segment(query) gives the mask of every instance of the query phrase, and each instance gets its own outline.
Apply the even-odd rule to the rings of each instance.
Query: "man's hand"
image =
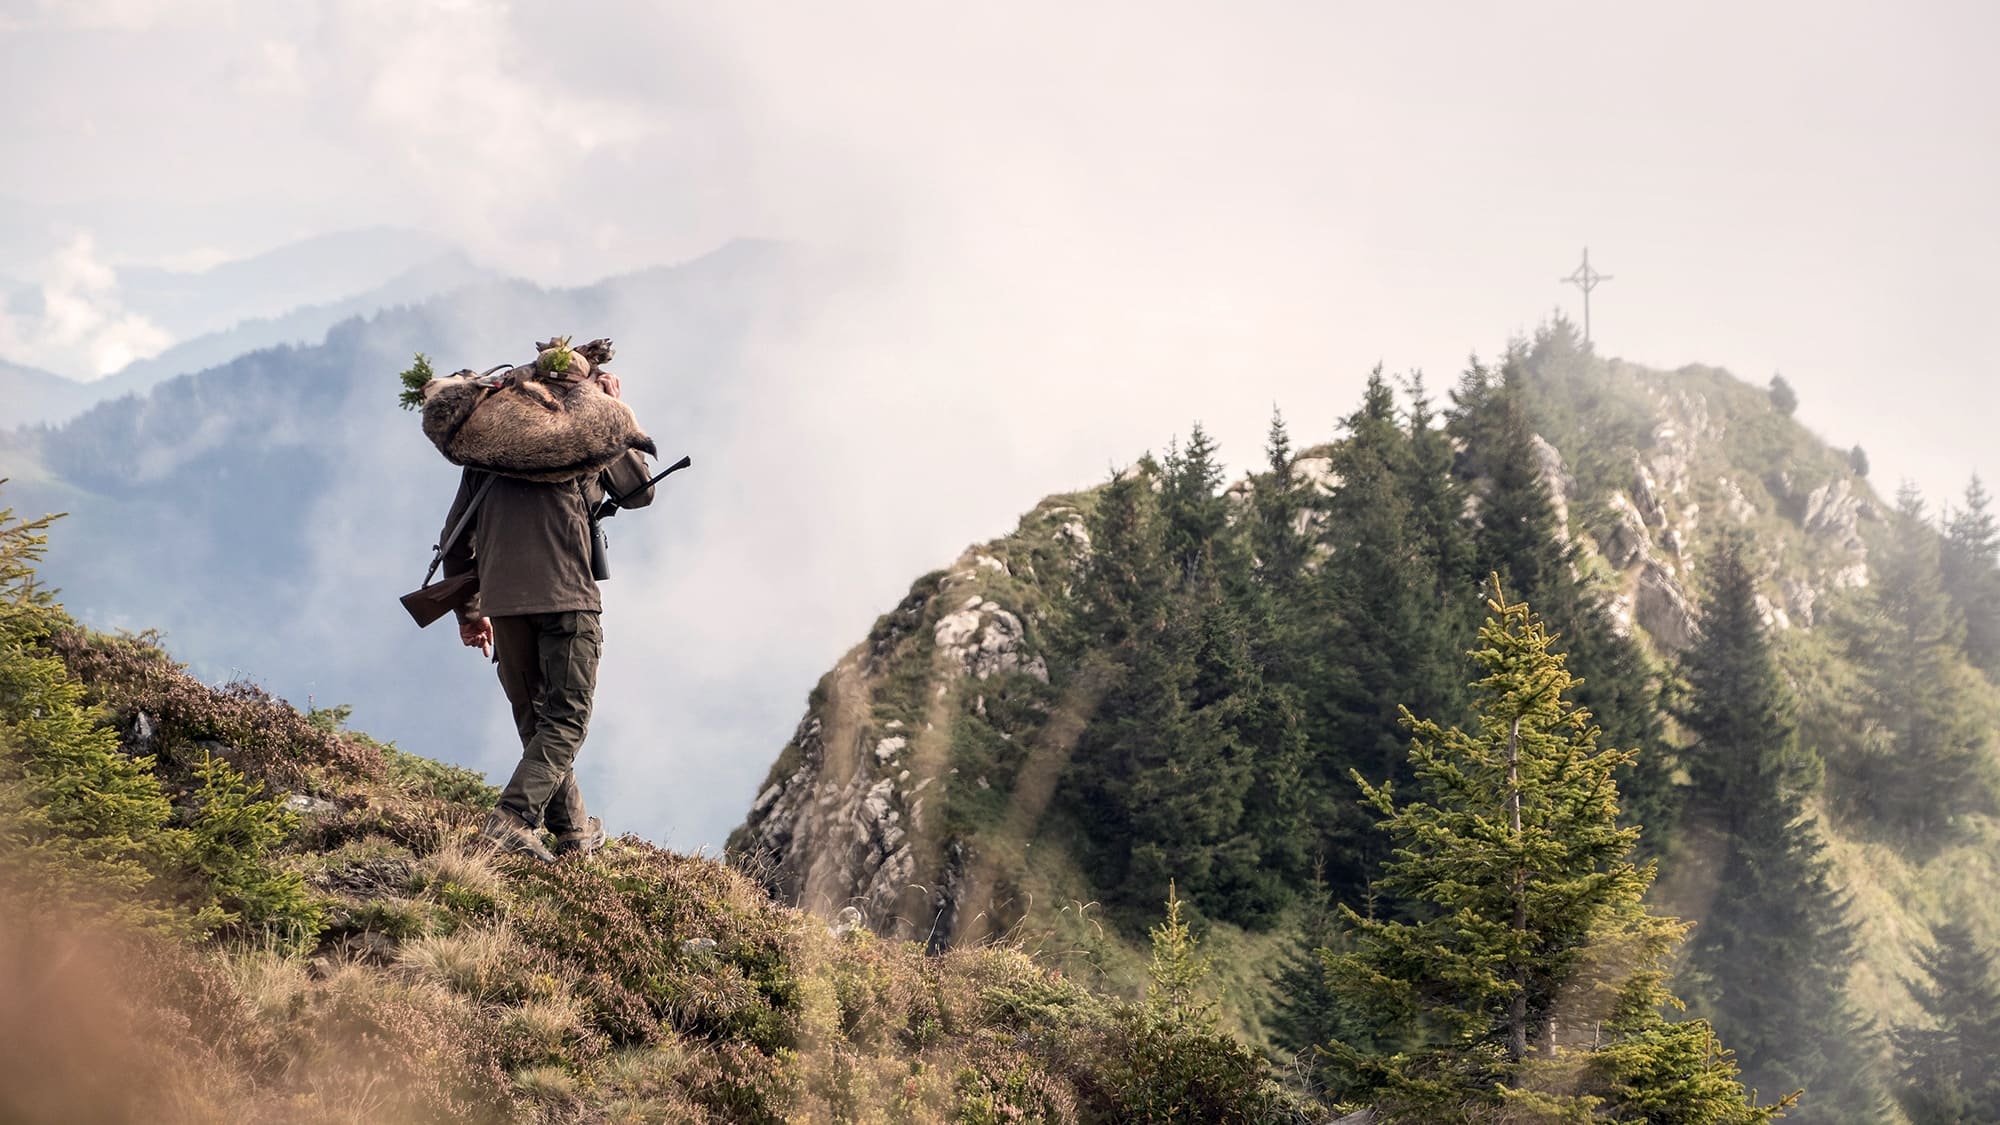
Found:
[[[621,384],[618,376],[609,372],[599,372],[596,377],[602,387],[609,396],[616,399],[621,397]]]
[[[479,648],[484,657],[491,658],[494,639],[494,632],[491,620],[483,616],[472,622],[460,621],[459,630],[462,643],[467,647]]]

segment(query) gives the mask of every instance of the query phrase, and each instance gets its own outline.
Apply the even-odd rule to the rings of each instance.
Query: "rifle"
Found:
[[[669,475],[691,465],[691,456],[685,456],[640,485],[615,496],[608,495],[590,514],[591,554],[590,564],[593,579],[599,583],[610,578],[608,558],[608,539],[600,522],[616,514],[624,500],[653,486]]]
[[[461,516],[434,550],[434,555],[420,588],[404,595],[399,599],[420,628],[424,628],[448,612],[452,612],[467,603],[479,590],[476,570],[455,576],[433,584],[433,580],[445,555],[459,539],[495,479],[490,474],[474,492]]]

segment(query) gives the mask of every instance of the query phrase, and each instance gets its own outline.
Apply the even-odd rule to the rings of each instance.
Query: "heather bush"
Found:
[[[328,1116],[357,1120],[496,1121],[510,1116],[509,1077],[500,1067],[490,1027],[477,1008],[437,987],[406,982],[352,963],[341,967],[316,990],[306,1011],[292,1029],[286,1082]]]
[[[746,1040],[767,1054],[791,1045],[802,994],[791,963],[795,946],[790,923],[765,896],[740,875],[714,863],[669,854],[628,839],[603,852],[597,862],[519,867],[521,906],[513,920],[522,942],[545,951],[578,975],[578,993],[592,1003],[599,1029],[620,1045],[657,1039],[662,1020],[687,1033]],[[700,938],[714,943],[713,948],[690,948]]]
[[[105,705],[131,745],[158,758],[169,781],[186,781],[207,753],[227,758],[233,766],[277,792],[298,789],[321,767],[347,778],[376,778],[386,771],[381,747],[369,740],[341,734],[313,721],[255,685],[240,681],[212,688],[191,675],[159,647],[157,634],[107,636],[72,627],[59,630],[49,639],[52,648],[87,689],[89,701]]]

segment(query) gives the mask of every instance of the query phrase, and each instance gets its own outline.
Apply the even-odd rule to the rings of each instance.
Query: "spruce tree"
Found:
[[[2000,1121],[2000,1072],[1994,1064],[2000,1059],[2000,981],[1996,981],[1992,956],[1978,947],[1969,928],[1960,923],[1945,923],[1934,929],[1935,944],[1917,954],[1924,978],[1905,982],[1927,1017],[1927,1025],[1899,1027],[1891,1032],[1899,1064],[1898,1099],[1914,1125],[1968,1125]]]
[[[1944,588],[1956,611],[1962,627],[1963,649],[1969,661],[1990,678],[2000,678],[2000,529],[1989,509],[1990,499],[1977,475],[1972,478],[1964,493],[1964,508],[1948,514],[1945,523],[1946,535],[1940,551],[1940,569]]]
[[[1074,635],[1068,638],[1071,649],[1102,647],[1113,649],[1152,634],[1162,620],[1173,584],[1164,551],[1157,501],[1150,484],[1156,470],[1147,459],[1115,477],[1103,487],[1088,524],[1092,551],[1077,585]]]
[[[1254,516],[1252,543],[1259,581],[1280,600],[1292,596],[1303,577],[1313,542],[1300,526],[1309,502],[1304,488],[1294,471],[1294,453],[1283,419],[1274,407],[1266,448],[1267,470],[1254,481]]]
[[[1638,831],[1620,826],[1614,771],[1632,752],[1601,748],[1590,716],[1567,698],[1573,682],[1542,623],[1523,603],[1507,603],[1496,580],[1479,641],[1474,732],[1410,719],[1419,799],[1398,802],[1392,790],[1355,778],[1398,846],[1381,884],[1410,904],[1407,918],[1370,917],[1344,907],[1349,947],[1326,957],[1330,986],[1375,1027],[1375,1045],[1328,1044],[1337,1095],[1373,1105],[1385,1122],[1620,1120],[1750,1122],[1769,1120],[1777,1107],[1753,1107],[1702,1022],[1668,1024],[1659,1013],[1672,999],[1664,985],[1666,962],[1686,925],[1650,913],[1642,901],[1655,870],[1630,859]]]
[[[1300,778],[1305,752],[1295,707],[1265,686],[1253,649],[1250,624],[1223,587],[1239,554],[1219,564],[1215,553],[1224,524],[1206,521],[1203,492],[1213,475],[1212,447],[1199,432],[1170,456],[1159,495],[1153,493],[1149,463],[1106,486],[1092,520],[1093,553],[1079,584],[1076,645],[1106,649],[1112,672],[1070,765],[1071,792],[1089,832],[1092,872],[1106,901],[1133,909],[1152,903],[1172,878],[1217,916],[1252,925],[1266,920],[1290,899],[1289,881],[1302,874],[1305,803]],[[1176,553],[1175,544],[1198,551],[1192,559]]]
[[[1619,774],[1629,823],[1645,823],[1644,853],[1662,854],[1677,820],[1678,799],[1673,784],[1674,762],[1666,744],[1656,682],[1641,651],[1631,638],[1619,635],[1603,606],[1603,595],[1579,575],[1581,568],[1545,482],[1526,403],[1526,383],[1531,377],[1523,357],[1512,355],[1497,386],[1482,376],[1459,399],[1489,417],[1465,422],[1465,430],[1487,443],[1484,451],[1469,463],[1485,475],[1473,484],[1482,490],[1476,545],[1478,564],[1498,572],[1506,586],[1537,607],[1559,636],[1558,649],[1569,657],[1572,672],[1579,677],[1578,702],[1595,715],[1609,740],[1638,749],[1637,757]]]
[[[1798,405],[1798,399],[1796,393],[1787,380],[1781,374],[1775,373],[1769,383],[1769,395],[1772,406],[1779,414],[1789,417],[1794,413]]]
[[[1320,754],[1322,784],[1333,794],[1324,848],[1330,862],[1328,877],[1337,894],[1356,894],[1387,851],[1364,809],[1347,797],[1345,778],[1354,769],[1378,784],[1408,778],[1406,737],[1400,726],[1399,703],[1429,694],[1418,681],[1428,666],[1428,629],[1437,582],[1413,537],[1415,521],[1407,492],[1409,440],[1398,419],[1393,392],[1379,367],[1369,376],[1362,406],[1343,422],[1348,435],[1333,449],[1333,471],[1339,482],[1328,502],[1327,541],[1332,551],[1317,577],[1322,630],[1318,640],[1320,681],[1310,695],[1316,708],[1313,731]]]
[[[1970,671],[1959,660],[1960,627],[1943,586],[1939,538],[1926,519],[1923,501],[1913,486],[1903,486],[1880,549],[1874,556],[1874,579],[1836,619],[1850,656],[1859,664],[1862,682],[1855,722],[1861,739],[1832,763],[1841,807],[1915,843],[1932,847],[1943,841],[1959,815],[1992,807],[1992,790],[1980,752],[1983,735],[1967,704]]]
[[[1466,493],[1451,471],[1453,452],[1449,438],[1437,424],[1420,374],[1409,382],[1410,403],[1406,431],[1407,449],[1400,486],[1411,518],[1409,542],[1414,554],[1412,573],[1418,609],[1405,627],[1410,637],[1402,697],[1412,711],[1448,725],[1465,722],[1469,696],[1461,674],[1464,655],[1475,638],[1482,606],[1471,525],[1465,517]]]
[[[166,830],[173,810],[147,759],[122,754],[116,732],[101,724],[84,704],[84,689],[44,644],[50,633],[71,623],[34,574],[53,517],[16,521],[10,509],[0,509],[0,864],[14,894],[14,907],[32,912],[43,907],[93,906],[133,924],[168,932],[205,933],[222,920],[218,911],[192,920],[164,906],[162,877],[185,847],[184,834]]]
[[[1185,448],[1175,442],[1169,449],[1161,479],[1160,507],[1167,555],[1185,582],[1192,582],[1204,563],[1219,553],[1215,548],[1227,524],[1227,502],[1219,493],[1223,475],[1217,448],[1198,422],[1192,426]]]
[[[1846,995],[1845,980],[1857,955],[1845,897],[1835,889],[1831,861],[1803,802],[1811,772],[1798,747],[1793,709],[1757,609],[1755,579],[1740,542],[1729,538],[1711,558],[1700,639],[1681,658],[1689,702],[1680,717],[1693,742],[1683,757],[1690,775],[1687,857],[1712,883],[1711,905],[1688,943],[1687,970],[1691,1003],[1733,1046],[1746,1083],[1761,1091],[1805,1090],[1796,1121],[1875,1123],[1887,1107],[1875,1066],[1874,1033]]]
[[[1389,777],[1405,759],[1396,706],[1409,665],[1410,634],[1432,589],[1428,576],[1415,572],[1416,554],[1410,542],[1411,509],[1401,487],[1408,455],[1407,441],[1397,421],[1393,394],[1379,368],[1370,375],[1362,407],[1343,422],[1349,434],[1333,451],[1333,471],[1339,481],[1329,502],[1328,537],[1332,552],[1320,572],[1329,635],[1321,642],[1334,672],[1317,699],[1328,714],[1328,743],[1341,751],[1343,760],[1375,778]],[[1345,778],[1345,764],[1334,777]]]

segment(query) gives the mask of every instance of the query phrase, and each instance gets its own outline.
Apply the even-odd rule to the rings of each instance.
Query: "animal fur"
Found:
[[[633,448],[656,455],[655,442],[641,430],[631,407],[607,394],[597,380],[550,377],[528,365],[497,375],[480,376],[468,371],[432,380],[424,386],[423,430],[452,463],[536,481],[563,482],[598,473]]]

